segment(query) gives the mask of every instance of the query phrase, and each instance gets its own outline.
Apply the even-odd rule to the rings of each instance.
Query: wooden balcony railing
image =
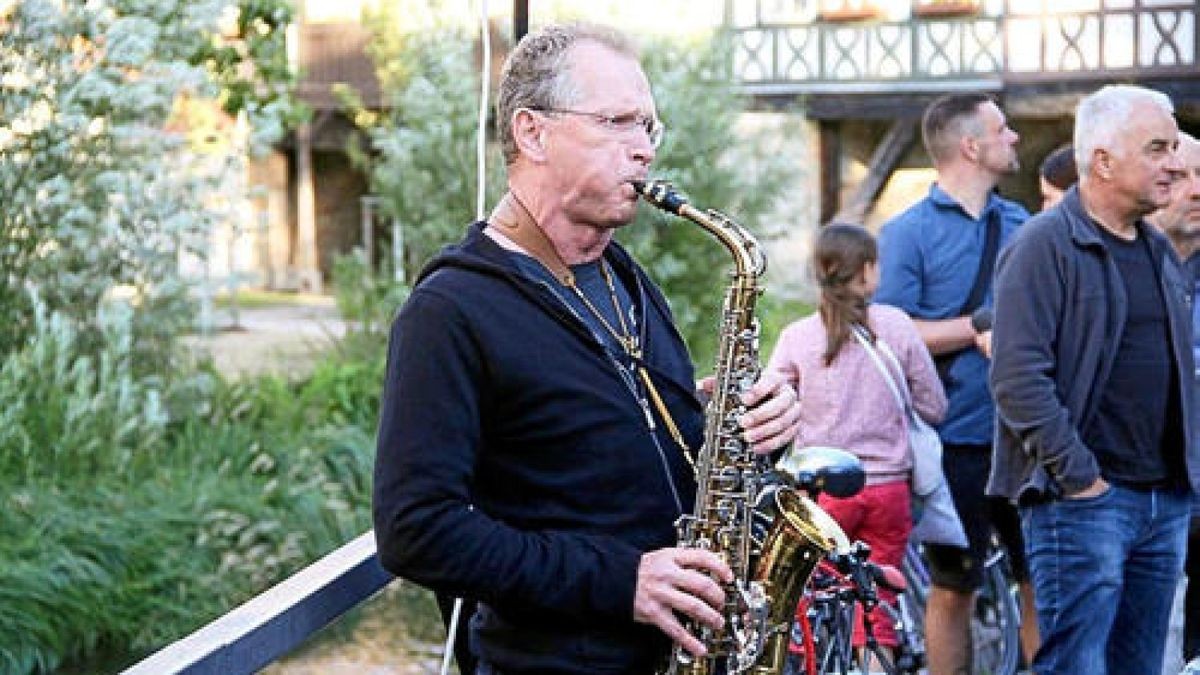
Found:
[[[895,0],[727,0],[727,16],[735,41],[733,72],[750,93],[878,93],[964,89],[999,89],[1009,82],[1116,79],[1131,77],[1178,77],[1198,80],[1197,22],[1200,8],[1191,0]]]

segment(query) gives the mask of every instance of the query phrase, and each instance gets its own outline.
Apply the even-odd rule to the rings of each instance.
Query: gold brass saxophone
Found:
[[[725,587],[724,628],[715,630],[689,619],[684,625],[705,645],[708,654],[696,659],[676,644],[665,673],[685,675],[752,673],[756,675],[777,675],[783,671],[792,620],[805,586],[819,561],[836,547],[844,546],[847,539],[837,523],[814,503],[781,480],[766,457],[756,455],[742,438],[738,418],[746,411],[738,396],[757,380],[761,372],[755,303],[762,290],[760,279],[766,268],[766,256],[755,237],[731,218],[715,210],[700,212],[663,181],[633,182],[635,190],[651,204],[696,223],[722,243],[733,257],[734,267],[724,301],[715,369],[715,389],[706,409],[704,442],[696,460],[697,490],[693,514],[681,517],[677,524],[679,546],[706,549],[721,556],[734,573],[734,581]]]

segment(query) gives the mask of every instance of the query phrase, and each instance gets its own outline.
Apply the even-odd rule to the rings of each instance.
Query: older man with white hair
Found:
[[[1144,219],[1170,202],[1175,174],[1183,169],[1176,151],[1178,132],[1170,100],[1161,93],[1135,86],[1108,86],[1082,100],[1076,113],[1074,146],[1081,179],[1059,205],[1032,218],[1000,257],[997,269],[991,382],[997,408],[997,442],[989,493],[1015,500],[1020,508],[1043,641],[1032,666],[1037,673],[1121,674],[1159,672],[1175,583],[1182,572],[1192,491],[1200,486],[1200,449],[1191,440],[1196,432],[1189,280],[1167,238]]]

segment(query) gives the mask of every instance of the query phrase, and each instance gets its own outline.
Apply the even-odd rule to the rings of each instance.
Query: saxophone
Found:
[[[819,560],[847,540],[837,523],[814,503],[794,489],[770,465],[769,459],[755,454],[742,438],[737,418],[746,411],[738,396],[757,380],[761,372],[758,343],[759,327],[753,311],[762,289],[759,282],[766,268],[766,257],[756,239],[745,228],[716,210],[700,212],[663,181],[633,182],[634,190],[655,206],[696,223],[722,243],[733,257],[734,267],[724,301],[715,369],[715,389],[705,411],[704,442],[696,460],[697,490],[693,513],[678,520],[678,546],[710,550],[722,557],[734,573],[734,581],[725,587],[724,628],[715,630],[689,619],[685,625],[706,647],[707,655],[696,659],[676,644],[665,672],[674,675],[736,674],[777,675],[783,671],[792,620],[803,590]]]

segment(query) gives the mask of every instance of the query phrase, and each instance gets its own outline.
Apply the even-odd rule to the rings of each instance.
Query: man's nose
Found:
[[[1178,178],[1180,174],[1184,174],[1186,169],[1181,153],[1177,150],[1173,150],[1169,154],[1166,165],[1166,170],[1171,173],[1173,179]]]
[[[632,141],[630,147],[630,156],[633,161],[643,164],[647,166],[653,161],[656,156],[656,151],[647,134],[638,134],[636,140]]]

